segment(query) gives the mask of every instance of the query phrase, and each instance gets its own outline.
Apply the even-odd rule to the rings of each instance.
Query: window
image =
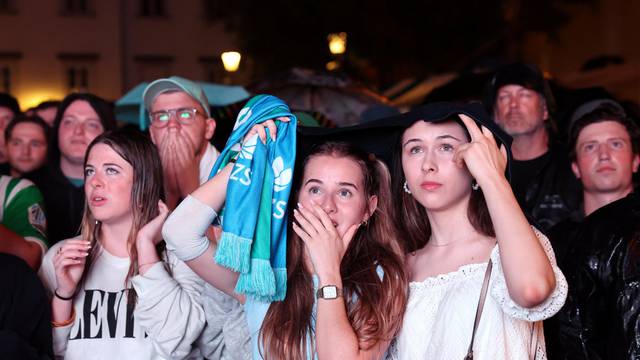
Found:
[[[89,2],[91,0],[63,0],[63,7],[62,11],[63,15],[91,15],[92,13]]]
[[[66,88],[70,92],[89,92],[96,87],[94,76],[97,62],[100,57],[96,54],[73,54],[63,53],[58,55],[58,57],[62,63]]]
[[[149,82],[159,78],[173,76],[172,65],[174,61],[174,56],[158,55],[140,55],[133,58],[136,63],[137,75],[137,81],[142,82],[144,81]]]
[[[88,92],[89,86],[89,71],[87,67],[83,66],[70,66],[67,70],[67,86],[70,92]]]
[[[165,4],[163,0],[140,0],[140,16],[149,17],[156,17],[165,16]]]

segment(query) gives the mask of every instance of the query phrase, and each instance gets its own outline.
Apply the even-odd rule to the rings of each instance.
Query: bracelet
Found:
[[[76,315],[75,310],[73,307],[72,310],[71,317],[67,320],[60,322],[51,321],[52,327],[54,327],[54,328],[67,326],[73,323],[75,320]]]
[[[69,297],[64,297],[58,294],[56,290],[58,289],[54,290],[54,296],[61,300],[65,301],[69,301],[73,300],[74,296],[72,295]]]

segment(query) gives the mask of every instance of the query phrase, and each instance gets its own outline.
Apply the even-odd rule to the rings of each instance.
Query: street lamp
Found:
[[[329,49],[332,55],[340,55],[344,54],[346,50],[347,36],[347,32],[342,32],[338,33],[332,33],[327,36]]]
[[[239,52],[231,51],[229,52],[223,52],[221,55],[222,62],[224,67],[227,72],[234,72],[238,70],[241,58],[241,54]]]

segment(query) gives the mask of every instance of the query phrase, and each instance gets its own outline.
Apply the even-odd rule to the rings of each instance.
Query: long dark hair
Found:
[[[93,147],[98,144],[106,144],[133,167],[133,184],[131,194],[131,210],[133,221],[127,240],[128,250],[131,262],[125,281],[125,286],[130,278],[138,274],[137,249],[135,245],[136,238],[139,230],[158,215],[158,200],[164,200],[163,174],[161,162],[157,149],[148,137],[137,131],[122,129],[101,134],[95,138],[88,147],[85,157],[84,164],[86,166],[89,155]],[[101,249],[98,242],[101,224],[93,216],[85,199],[85,208],[81,226],[81,238],[91,242],[91,252],[86,261],[82,281],[86,278],[93,262],[98,255]],[[136,299],[135,291],[131,290],[129,294],[128,306],[134,306]],[[157,249],[160,255],[164,242]]]
[[[426,210],[412,195],[405,192],[403,187],[405,180],[404,171],[402,167],[402,136],[399,136],[394,151],[394,156],[392,164],[394,174],[402,174],[402,176],[395,176],[393,180],[393,188],[396,225],[399,229],[403,229],[403,241],[404,251],[407,253],[415,251],[425,246],[431,236],[431,230]],[[481,188],[471,192],[467,214],[469,220],[474,229],[480,233],[487,236],[495,236],[493,225]],[[470,141],[470,136],[464,124],[456,116],[455,118],[447,119],[441,122],[454,122],[463,128],[468,141]]]
[[[72,93],[64,98],[58,109],[54,120],[49,150],[49,164],[58,164],[60,160],[59,139],[58,135],[61,121],[67,108],[74,102],[79,100],[87,102],[97,114],[101,122],[105,132],[116,129],[116,123],[114,110],[112,105],[105,100],[91,93]]]
[[[394,337],[400,327],[407,299],[407,279],[403,267],[403,257],[391,211],[390,175],[386,166],[380,161],[346,143],[329,142],[319,146],[305,159],[303,169],[312,157],[323,155],[354,160],[360,166],[364,180],[364,190],[367,197],[376,195],[378,199],[377,208],[369,219],[367,225],[361,226],[346,250],[340,268],[349,321],[356,333],[361,348],[366,349],[381,341],[389,340]],[[314,297],[312,276],[305,265],[305,254],[303,241],[290,229],[291,238],[287,245],[287,268],[288,272],[287,293],[284,301],[271,304],[263,322],[260,333],[260,341],[265,350],[264,359],[288,359],[303,360],[315,350],[307,348],[307,337],[314,338],[311,322]],[[384,277],[380,277],[377,271],[378,265],[384,272]],[[300,189],[300,175],[295,189]]]

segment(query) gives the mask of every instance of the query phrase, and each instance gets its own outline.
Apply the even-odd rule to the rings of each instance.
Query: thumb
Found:
[[[500,151],[502,155],[505,160],[508,158],[507,151],[507,150],[504,144],[503,143],[500,147]]]

